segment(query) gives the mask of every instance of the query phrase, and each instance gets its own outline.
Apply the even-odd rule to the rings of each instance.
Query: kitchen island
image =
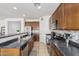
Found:
[[[27,35],[27,33],[18,33],[20,34],[7,35],[0,37],[0,41],[1,39],[0,44],[0,56],[28,56],[30,53],[33,47],[33,37],[35,36],[31,35],[29,35],[31,36]]]

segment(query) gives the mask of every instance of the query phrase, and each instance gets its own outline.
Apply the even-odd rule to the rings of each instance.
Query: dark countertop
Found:
[[[60,40],[54,39],[56,40],[52,40],[50,41],[52,46],[53,43],[60,51],[63,55],[68,56],[79,56],[79,47],[76,47],[74,44],[73,46],[74,42],[70,41],[71,42],[73,43],[69,43],[69,46],[67,47],[65,40]]]
[[[33,37],[33,35],[29,38],[28,39],[28,40],[19,40],[21,41],[15,40],[14,42],[10,41],[6,43],[11,43],[9,44],[0,46],[0,48],[16,48],[23,49],[24,47],[25,46],[26,46],[29,40],[32,40],[31,38]],[[27,37],[28,37],[28,36],[27,35]],[[5,43],[4,42],[4,44],[5,44]]]
[[[23,40],[20,42],[17,41],[10,44],[6,46],[0,47],[3,48],[21,48],[26,42],[27,44],[27,40]]]
[[[24,33],[19,33],[13,34],[1,35],[0,34],[0,39],[3,38],[14,36],[27,33],[28,32],[22,32]]]

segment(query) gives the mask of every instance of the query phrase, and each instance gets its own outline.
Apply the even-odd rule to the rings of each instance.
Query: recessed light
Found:
[[[40,3],[34,3],[34,6],[39,9],[41,8],[41,7]]]
[[[38,9],[42,8],[40,7],[42,6],[38,6]]]
[[[17,10],[17,7],[15,6],[12,8],[15,10]]]
[[[27,15],[23,14],[23,18],[24,17]]]

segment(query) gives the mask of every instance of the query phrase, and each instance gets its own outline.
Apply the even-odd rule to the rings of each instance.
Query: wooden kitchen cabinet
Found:
[[[63,54],[59,51],[61,50],[57,50],[59,49],[53,44],[51,44],[50,47],[50,55],[53,56],[63,56]]]
[[[32,46],[33,42],[34,41],[30,41],[28,45],[28,54],[29,56],[32,50],[33,46],[33,44]]]
[[[33,48],[34,44],[34,34],[31,39],[27,42],[26,47],[21,51],[21,55],[24,56],[29,56]]]
[[[0,57],[1,55],[1,48],[0,50]]]
[[[64,15],[63,11],[64,13],[64,7],[63,9],[64,5],[65,4],[61,4],[57,9],[52,16],[52,20],[57,20],[57,25],[59,29],[64,28],[65,24]]]
[[[52,20],[57,20],[58,24],[56,25],[58,25],[58,29],[70,29],[74,30],[79,29],[79,3],[64,3],[60,4],[60,5],[57,9],[53,14],[52,16]]]
[[[52,16],[53,17],[54,15],[54,20],[57,20],[57,28],[60,29],[64,28],[65,23],[64,20],[64,7],[63,9],[64,5],[65,4],[60,4],[60,5]]]
[[[57,16],[58,14],[57,22],[58,20],[58,25],[60,29],[63,28],[65,23],[64,22],[64,16],[63,9],[64,11],[63,7],[63,3],[58,10]]]
[[[53,56],[57,56],[56,49],[54,45],[53,46],[52,45],[50,49],[51,49],[50,55]]]
[[[64,5],[64,18],[66,21],[66,28],[69,29],[74,29],[72,30],[76,29],[79,29],[79,3],[74,3],[76,4],[72,3],[68,4],[69,3],[65,4]]]
[[[0,52],[1,56],[20,56],[20,49],[16,48],[1,48],[1,54]]]
[[[66,25],[65,25],[66,27],[65,27],[66,29],[79,29],[79,28],[76,27],[76,26],[79,26],[77,23],[77,20],[76,17],[72,15],[74,14],[73,8],[74,9],[74,6],[73,6],[74,4],[71,3],[71,4],[68,4],[68,3],[67,4],[64,4],[64,19],[65,19]],[[74,20],[75,17],[75,20]],[[76,7],[76,8],[78,8]],[[75,10],[76,11],[76,10]],[[76,26],[75,26],[76,25]]]
[[[34,33],[34,41],[39,41],[39,33]]]
[[[21,56],[28,56],[28,46],[29,48],[28,43],[22,51],[21,49]]]
[[[34,35],[31,36],[33,37],[29,39],[24,49],[22,50],[21,51],[21,56],[29,56],[33,48],[34,42]]]
[[[31,39],[31,40],[28,41],[28,54],[29,56],[33,48],[34,44],[34,34]]]
[[[73,20],[73,24],[75,25],[72,26],[76,28],[74,29],[79,29],[79,3],[74,3],[76,4],[72,4],[72,8],[71,8],[73,13],[72,14],[71,20],[72,19]]]

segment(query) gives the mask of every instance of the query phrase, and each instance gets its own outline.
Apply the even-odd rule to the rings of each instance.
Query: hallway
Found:
[[[34,41],[34,46],[32,51],[30,55],[31,56],[49,56],[46,45],[44,45],[44,44],[37,41],[35,43]]]

